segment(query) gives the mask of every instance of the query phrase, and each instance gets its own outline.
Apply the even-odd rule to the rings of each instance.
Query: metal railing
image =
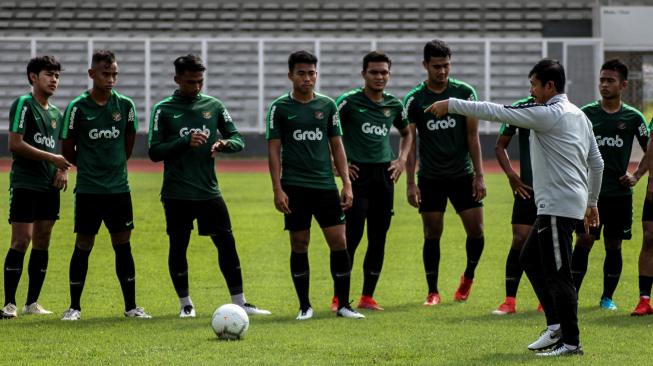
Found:
[[[60,59],[64,68],[59,89],[53,100],[61,108],[92,83],[86,73],[94,49],[111,48],[116,54],[120,69],[117,90],[135,100],[140,118],[140,132],[148,129],[151,106],[172,93],[175,88],[172,62],[176,57],[189,53],[200,54],[206,65],[204,92],[222,100],[230,111],[239,129],[245,132],[264,132],[267,104],[290,88],[287,78],[287,56],[292,50],[305,49],[315,53],[320,60],[317,90],[334,98],[346,91],[361,85],[360,73],[362,56],[370,50],[384,50],[392,59],[392,79],[387,89],[400,98],[426,77],[421,64],[423,45],[430,39],[416,38],[112,38],[46,37],[0,37],[0,114],[7,117],[12,100],[29,90],[24,69],[29,58],[39,54],[53,54]],[[580,105],[598,98],[597,82],[603,55],[603,40],[594,38],[452,38],[447,40],[453,51],[451,76],[465,81],[475,87],[480,99],[508,103],[528,95],[527,72],[542,56],[558,58],[566,68],[569,99]],[[497,125],[484,122],[479,129],[481,133],[491,133],[497,130]],[[8,120],[4,117],[0,126],[6,129]]]

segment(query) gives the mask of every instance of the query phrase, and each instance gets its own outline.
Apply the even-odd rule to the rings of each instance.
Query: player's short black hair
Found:
[[[372,51],[370,52],[364,56],[363,61],[363,70],[366,70],[370,62],[384,62],[388,64],[388,68],[392,67],[391,66],[391,62],[390,58],[383,52],[381,51]]]
[[[34,73],[38,75],[41,71],[45,70],[50,71],[61,71],[62,69],[60,64],[58,60],[53,56],[49,55],[45,55],[32,58],[28,63],[26,69],[26,73],[28,81],[32,86],[32,82],[30,78],[30,74]]]
[[[91,67],[94,68],[100,63],[112,64],[116,62],[116,58],[114,53],[112,51],[105,49],[101,49],[103,50],[95,50],[95,51],[92,56]]]
[[[451,58],[451,50],[447,43],[441,40],[435,39],[426,43],[424,47],[423,53],[424,61],[428,63],[431,57],[446,57]]]
[[[626,65],[618,59],[613,59],[606,61],[601,67],[601,71],[606,70],[612,71],[616,71],[619,75],[622,81],[624,80],[628,80],[628,69]]]
[[[185,71],[196,72],[200,71],[202,72],[206,70],[202,60],[199,56],[192,54],[187,54],[187,55],[176,58],[173,63],[175,68],[176,75],[182,75]]]
[[[288,59],[288,63],[289,71],[292,72],[296,64],[310,64],[317,65],[318,61],[317,57],[311,53],[304,50],[291,53]]]
[[[534,75],[543,85],[549,81],[553,81],[556,91],[559,93],[564,93],[566,80],[565,76],[565,72],[563,67],[557,59],[546,58],[539,61],[531,70],[528,75],[529,78]]]

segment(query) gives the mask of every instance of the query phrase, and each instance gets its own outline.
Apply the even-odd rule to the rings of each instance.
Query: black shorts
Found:
[[[301,231],[310,229],[312,217],[314,216],[321,228],[344,224],[345,222],[345,215],[340,205],[340,197],[337,190],[317,189],[285,185],[282,187],[288,198],[288,202],[291,214],[284,214],[285,230],[292,231]]]
[[[381,214],[393,215],[394,195],[394,183],[390,177],[390,173],[388,170],[390,163],[381,163],[377,164],[367,163],[359,163],[351,162],[359,168],[358,173],[358,178],[352,181],[352,188],[354,197],[354,201],[359,201],[362,199],[366,202],[365,206],[372,207],[376,213]]]
[[[599,197],[598,206],[600,225],[595,228],[590,228],[589,232],[596,240],[600,239],[602,230],[605,237],[611,239],[630,240],[632,237],[632,218],[633,214],[632,201],[632,194],[627,196],[611,197]],[[576,229],[576,234],[585,234],[585,229],[582,220]]]
[[[10,188],[9,193],[9,223],[15,222],[18,223],[31,223],[43,220],[54,221],[59,219],[60,203],[60,193],[58,190],[48,191],[38,191],[22,188]]]
[[[653,221],[653,201],[650,201],[646,199],[644,201],[642,216],[642,221]]]
[[[418,186],[421,196],[421,200],[419,212],[445,212],[447,204],[447,199],[449,199],[457,213],[459,213],[468,209],[482,207],[482,203],[475,200],[472,194],[472,187],[473,175],[458,178],[443,180],[437,180],[426,178],[419,178],[418,182]]]
[[[525,199],[518,195],[514,195],[514,199],[511,224],[516,225],[527,225],[532,226],[535,221],[537,217],[537,208],[534,200],[534,196],[531,192],[531,197],[526,199]]]
[[[75,193],[75,217],[74,232],[86,235],[96,235],[103,221],[105,225],[110,233],[117,233],[125,231],[133,230],[134,226],[133,221],[133,211],[130,191],[125,193],[105,194],[95,194]]]
[[[198,233],[203,236],[215,235],[223,231],[231,230],[231,225],[230,218],[227,207],[222,197],[217,197],[209,200],[190,200],[168,199],[162,199],[166,220],[166,230],[168,235],[179,233],[189,232],[194,229],[193,221],[197,219]]]

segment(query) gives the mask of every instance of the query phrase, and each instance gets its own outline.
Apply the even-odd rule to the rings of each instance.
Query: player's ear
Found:
[[[293,75],[292,71],[289,71],[287,75],[288,75],[288,79],[292,81],[292,73]]]
[[[180,83],[179,75],[175,75],[174,78],[175,83],[179,85]]]
[[[32,72],[30,72],[28,76],[30,81],[30,84],[34,84],[38,78],[38,75],[36,73]]]

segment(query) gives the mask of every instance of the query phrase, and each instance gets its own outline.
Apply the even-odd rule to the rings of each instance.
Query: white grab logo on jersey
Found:
[[[37,132],[34,136],[33,138],[36,144],[37,143],[43,145],[50,148],[55,148],[55,140],[53,136],[44,136],[39,132]]]
[[[180,128],[179,135],[182,137],[195,133],[199,133],[203,134],[207,137],[211,136],[210,135],[210,131],[204,124],[201,129],[199,128],[189,128],[185,127],[181,129]]]
[[[621,139],[617,134],[614,138],[612,137],[603,137],[599,135],[596,136],[597,145],[600,146],[618,147],[622,147],[624,143],[623,139]]]
[[[381,126],[376,126],[369,122],[366,122],[362,124],[362,132],[369,134],[371,134],[381,136],[386,136],[389,131],[388,129],[384,124],[381,128]]]
[[[316,128],[315,131],[302,131],[298,129],[293,132],[293,138],[297,141],[303,141],[307,140],[314,141],[318,141],[322,140],[323,136],[323,135],[322,131],[318,128]]]
[[[427,121],[426,125],[428,129],[432,131],[444,129],[453,128],[456,126],[456,120],[450,116],[447,116],[447,118],[442,120],[431,120]]]
[[[103,138],[106,139],[115,139],[119,137],[120,135],[120,131],[113,126],[112,126],[111,130],[107,129],[101,130],[103,129],[91,129],[88,134],[90,138],[94,140]]]

